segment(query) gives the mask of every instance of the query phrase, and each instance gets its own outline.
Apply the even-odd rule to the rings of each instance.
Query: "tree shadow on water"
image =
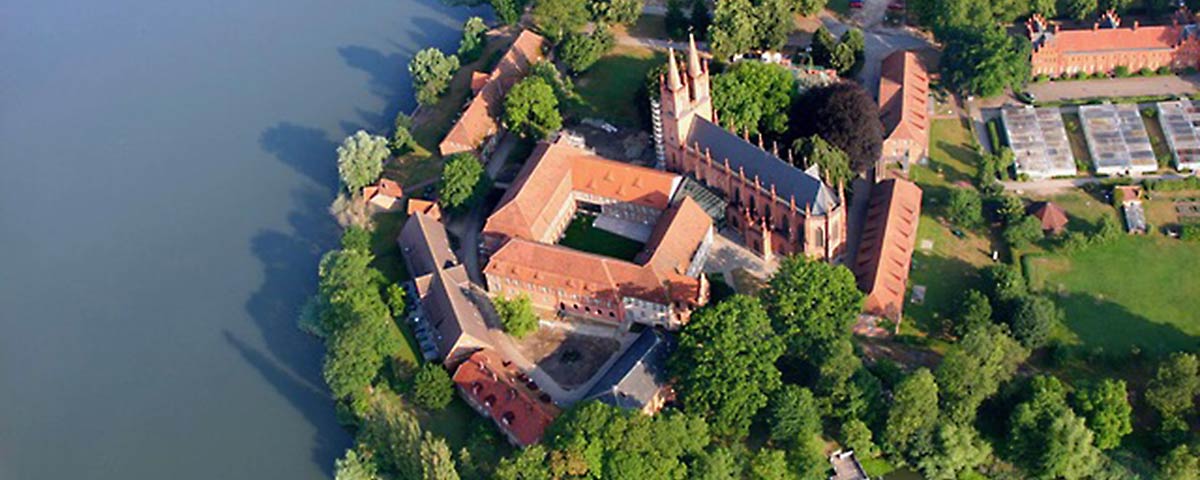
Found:
[[[325,131],[316,128],[303,126],[284,121],[266,129],[260,134],[259,141],[260,148],[274,156],[283,163],[322,186],[330,186],[330,193],[337,186],[336,148],[339,144],[329,138]]]

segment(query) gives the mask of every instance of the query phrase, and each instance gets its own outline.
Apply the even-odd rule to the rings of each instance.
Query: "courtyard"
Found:
[[[621,348],[621,342],[611,337],[584,334],[565,328],[557,328],[544,325],[535,332],[520,340],[514,339],[514,344],[524,357],[535,364],[555,381],[562,389],[571,390],[583,386],[598,373],[601,369]]]
[[[559,245],[577,250],[632,262],[635,258],[645,247],[643,243],[597,228],[593,224],[597,217],[580,211],[571,221],[560,240]]]

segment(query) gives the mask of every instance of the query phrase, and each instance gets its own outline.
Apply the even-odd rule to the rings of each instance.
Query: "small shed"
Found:
[[[399,208],[400,202],[404,195],[402,187],[396,181],[385,178],[381,178],[376,184],[363,187],[362,192],[362,198],[365,203],[374,207],[382,211],[393,211]]]
[[[1037,202],[1032,205],[1029,212],[1041,222],[1043,232],[1050,234],[1060,234],[1065,231],[1068,223],[1068,218],[1064,210],[1053,202]]]

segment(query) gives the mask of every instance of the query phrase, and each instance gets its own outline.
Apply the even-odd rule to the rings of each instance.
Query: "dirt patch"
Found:
[[[620,348],[620,343],[616,339],[580,334],[561,329],[543,327],[533,334],[515,343],[522,355],[535,363],[565,389],[574,389],[587,382]]]

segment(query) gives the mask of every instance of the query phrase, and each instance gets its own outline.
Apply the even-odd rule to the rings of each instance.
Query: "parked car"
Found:
[[[849,5],[851,9],[859,9],[863,8],[863,2],[860,0],[851,0],[850,4]]]
[[[903,1],[896,1],[889,3],[887,9],[895,11],[900,11],[904,10],[906,6]]]

